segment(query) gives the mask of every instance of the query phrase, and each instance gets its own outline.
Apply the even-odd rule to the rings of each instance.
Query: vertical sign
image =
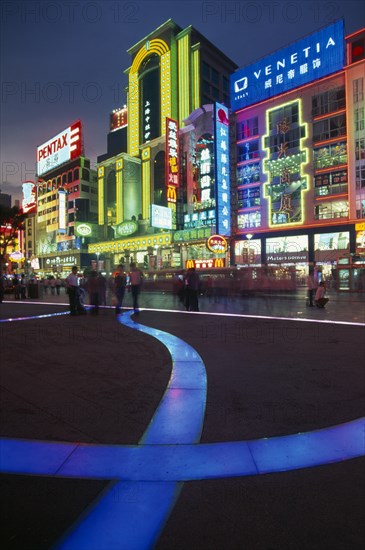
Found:
[[[178,122],[170,118],[166,118],[166,189],[168,206],[172,209],[173,217],[173,227],[176,227],[176,209],[177,195],[176,191],[179,186],[179,165],[178,130]]]
[[[59,202],[59,217],[58,230],[63,233],[66,232],[66,199],[67,195],[65,190],[61,189],[58,190]]]
[[[230,192],[229,156],[229,128],[228,109],[223,105],[215,102],[215,144],[216,176],[215,188],[216,198],[216,225],[217,233],[224,236],[230,236],[231,230]]]

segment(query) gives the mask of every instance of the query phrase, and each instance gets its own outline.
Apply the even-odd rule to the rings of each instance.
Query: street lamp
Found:
[[[250,242],[254,235],[250,233],[249,233],[245,235],[247,240],[248,240],[248,252],[247,259],[248,267],[250,264]]]

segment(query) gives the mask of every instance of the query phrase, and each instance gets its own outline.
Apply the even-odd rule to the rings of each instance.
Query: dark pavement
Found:
[[[305,307],[305,294],[303,290],[295,295],[269,295],[219,300],[200,298],[201,314],[169,311],[181,307],[171,295],[142,293],[140,314],[134,317],[141,324],[173,334],[192,346],[203,359],[207,374],[207,395],[201,444],[235,442],[307,432],[341,424],[364,416],[365,400],[364,354],[365,296],[330,293],[330,302],[325,310]],[[119,324],[112,308],[102,309],[98,316],[46,315],[67,311],[66,296],[62,295],[15,303],[10,296],[0,307],[0,320],[42,315],[46,317],[0,323],[1,409],[1,437],[8,438],[107,445],[138,445],[163,395],[171,373],[172,363],[168,349],[155,338]],[[178,484],[180,492],[154,547],[158,550],[184,549],[211,550],[264,550],[361,549],[365,543],[363,515],[365,491],[364,457],[295,470],[258,475],[195,480]],[[82,479],[51,476],[12,475],[3,473],[1,494],[2,549],[39,550],[52,548],[67,530],[109,486],[110,479]],[[127,501],[143,505],[143,496],[132,482]],[[126,538],[106,550],[135,548],[130,540]],[[116,503],[122,497],[116,489],[114,496]],[[130,295],[124,304],[130,307]]]

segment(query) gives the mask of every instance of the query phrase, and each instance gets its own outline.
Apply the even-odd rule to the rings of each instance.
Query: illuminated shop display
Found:
[[[231,235],[230,185],[229,162],[230,155],[229,148],[229,117],[228,108],[216,102],[215,107],[215,150],[216,172],[216,180],[215,184],[216,190],[216,221],[217,231],[220,235],[227,236]]]
[[[263,162],[264,170],[268,176],[269,183],[264,184],[265,197],[269,199],[269,227],[276,227],[282,225],[293,225],[304,224],[304,193],[308,188],[308,177],[303,174],[303,169],[308,160],[308,150],[302,143],[308,134],[306,123],[302,123],[301,110],[301,100],[299,99],[266,111],[266,129],[267,133],[263,138],[263,148],[267,153],[267,159]]]
[[[248,264],[261,263],[261,240],[257,239],[251,239],[245,240],[236,241],[234,249],[235,259],[235,264]]]
[[[334,73],[342,69],[344,65],[344,26],[341,20],[292,44],[253,64],[239,70],[231,76],[231,102],[232,110],[236,111],[253,104],[289,91],[295,88]]]
[[[266,258],[268,263],[275,262],[291,263],[292,262],[304,262],[308,261],[308,235],[300,235],[298,236],[276,237],[266,239]]]
[[[345,250],[349,248],[350,238],[349,232],[335,232],[331,233],[316,234],[314,240],[314,248],[319,251],[326,250]]]
[[[37,175],[40,176],[45,173],[70,160],[75,159],[82,154],[82,132],[81,121],[79,120],[53,138],[43,144],[37,148]]]
[[[347,147],[346,142],[340,142],[336,143],[328,144],[326,146],[318,147],[313,149],[314,161],[314,166],[316,170],[329,168],[347,164]]]

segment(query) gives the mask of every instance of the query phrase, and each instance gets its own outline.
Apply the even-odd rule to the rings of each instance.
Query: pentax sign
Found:
[[[82,128],[81,121],[79,120],[48,141],[37,148],[37,175],[40,176],[62,164],[78,157],[82,154]]]

